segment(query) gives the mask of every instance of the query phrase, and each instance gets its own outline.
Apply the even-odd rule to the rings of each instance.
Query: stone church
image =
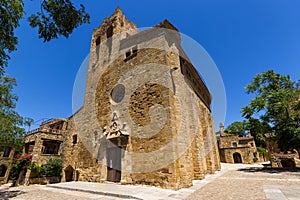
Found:
[[[37,129],[30,132],[25,139],[25,152],[33,155],[32,161],[43,164],[51,158],[61,158],[63,162],[63,173],[61,181],[118,182],[122,184],[142,184],[156,186],[164,188],[177,189],[192,186],[192,181],[204,178],[206,174],[210,174],[220,169],[220,161],[213,120],[210,108],[212,97],[204,82],[181,47],[181,37],[176,27],[166,20],[149,29],[139,30],[135,24],[127,19],[119,7],[111,16],[105,19],[100,26],[94,30],[92,35],[84,101],[84,105],[70,117],[66,119],[53,119],[45,122]],[[31,173],[28,169],[25,176],[26,182],[31,183]]]

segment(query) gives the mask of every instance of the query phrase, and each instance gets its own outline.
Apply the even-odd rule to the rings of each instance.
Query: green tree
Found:
[[[74,29],[81,25],[85,23],[89,23],[90,16],[86,12],[84,7],[81,3],[79,9],[76,9],[72,2],[69,0],[41,0],[41,7],[40,11],[30,15],[28,19],[31,26],[34,27],[38,27],[38,32],[39,38],[44,39],[44,42],[47,42],[61,35],[61,36],[68,37],[72,33]],[[0,75],[3,75],[5,71],[4,69],[9,59],[9,54],[13,51],[17,50],[18,39],[15,35],[15,29],[19,26],[19,22],[24,16],[24,4],[23,0],[0,0],[0,16],[1,14],[0,23]]]
[[[270,126],[266,123],[265,123],[253,118],[249,119],[251,120],[245,120],[241,122],[240,121],[236,121],[231,124],[226,128],[225,132],[230,133],[228,134],[243,136],[249,131],[254,138],[254,139],[257,146],[266,147],[266,138],[264,134],[267,133],[269,133],[271,130]]]
[[[227,127],[225,131],[226,132],[230,134],[235,135],[244,136],[247,131],[249,130],[248,126],[249,126],[248,122],[244,120],[244,121],[241,122],[237,121],[234,122]]]
[[[22,137],[24,136],[25,132],[21,126],[28,125],[33,121],[29,119],[21,117],[15,110],[17,100],[17,96],[13,92],[13,87],[16,86],[16,80],[7,76],[5,72],[10,58],[9,54],[17,49],[18,39],[15,35],[15,29],[19,26],[19,22],[24,16],[24,4],[23,0],[0,0],[0,79],[0,147],[4,147],[8,145],[22,145]],[[30,24],[33,28],[38,27],[38,36],[47,42],[59,36],[69,37],[75,28],[85,23],[89,23],[89,16],[85,11],[84,5],[80,5],[80,9],[76,9],[70,0],[41,0],[41,9],[37,12],[28,18]]]
[[[32,121],[31,119],[22,117],[14,110],[16,106],[17,96],[12,92],[13,88],[16,84],[16,79],[5,76],[0,76],[0,148],[4,148],[9,145],[14,145],[16,149],[22,146],[22,139],[26,131],[21,127],[25,125],[29,125]]]
[[[296,82],[292,81],[289,76],[278,74],[271,70],[256,75],[250,84],[246,86],[247,93],[256,95],[251,99],[250,103],[242,109],[242,114],[246,119],[256,123],[252,123],[252,128],[260,129],[266,133],[272,133],[278,142],[280,148],[285,151],[295,149],[300,153],[300,129],[299,94],[299,90],[296,85]],[[258,123],[261,127],[257,127]]]
[[[3,76],[5,72],[5,66],[7,66],[7,63],[9,59],[10,58],[8,54],[17,49],[16,46],[18,42],[17,38],[14,33],[15,27],[16,29],[19,25],[19,20],[24,16],[24,12],[23,7],[24,5],[22,0],[1,0],[0,3],[0,17],[1,15],[0,22],[0,76]]]
[[[248,127],[251,134],[254,138],[255,140],[256,146],[265,148],[266,146],[266,138],[265,134],[268,133],[272,132],[272,130],[268,123],[260,121],[260,120],[254,118],[250,118],[248,122]]]
[[[46,164],[42,166],[43,168],[44,173],[47,177],[56,176],[61,176],[62,172],[62,160],[60,159],[53,159],[51,158]]]

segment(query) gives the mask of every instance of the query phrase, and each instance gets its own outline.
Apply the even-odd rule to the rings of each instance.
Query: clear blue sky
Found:
[[[83,3],[91,16],[91,24],[80,26],[68,39],[62,38],[45,43],[37,37],[37,30],[30,28],[26,19],[21,21],[21,26],[17,29],[16,34],[19,38],[18,51],[11,54],[8,71],[10,75],[17,78],[18,85],[14,92],[20,97],[16,109],[21,115],[30,117],[36,120],[55,117],[69,117],[72,113],[72,90],[76,74],[82,62],[89,52],[92,30],[100,25],[104,18],[110,16],[118,5],[120,6],[129,20],[133,21],[140,27],[147,27],[155,25],[167,18],[183,33],[191,37],[203,46],[215,62],[224,80],[227,98],[227,113],[225,123],[227,125],[234,121],[241,120],[240,108],[248,104],[250,97],[245,93],[244,86],[249,83],[254,75],[270,69],[282,74],[289,74],[294,81],[300,79],[300,0],[294,0],[214,0],[158,0],[144,1],[131,0],[91,1],[75,0],[76,3]],[[38,11],[40,1],[36,0],[31,1],[25,0],[26,18],[33,12]]]

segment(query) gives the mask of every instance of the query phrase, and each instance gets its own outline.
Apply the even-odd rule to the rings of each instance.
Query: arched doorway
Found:
[[[241,154],[236,152],[236,153],[233,154],[234,163],[242,163],[242,159]]]
[[[74,168],[73,167],[69,165],[64,171],[65,171],[65,178],[66,182],[74,181],[73,180]]]

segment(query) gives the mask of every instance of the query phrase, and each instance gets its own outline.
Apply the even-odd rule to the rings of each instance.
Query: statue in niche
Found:
[[[113,114],[112,121],[109,127],[105,126],[103,129],[103,133],[108,140],[110,139],[117,138],[123,136],[129,136],[129,134],[127,130],[127,126],[126,123],[121,124],[119,121],[119,117],[115,111]]]

